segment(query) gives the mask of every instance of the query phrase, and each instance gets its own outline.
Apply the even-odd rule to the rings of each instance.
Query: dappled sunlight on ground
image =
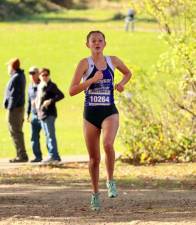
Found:
[[[116,170],[116,174],[119,196],[115,199],[109,199],[107,196],[107,191],[105,187],[105,169],[103,164],[101,164],[101,179],[100,183],[101,187],[100,192],[102,207],[100,213],[92,212],[89,207],[91,188],[88,172],[88,167],[87,163],[68,163],[61,167],[49,166],[42,167],[38,166],[18,168],[1,171],[0,180],[0,224],[41,224],[45,225],[52,224],[96,224],[102,225],[106,224],[127,225],[133,224],[146,225],[162,225],[182,225],[186,224],[195,225],[196,221],[196,186],[193,181],[196,164],[166,164],[154,166],[147,166],[135,167],[130,165],[117,163]],[[173,178],[177,180],[176,170],[187,171],[179,175],[180,183],[186,180],[186,184],[178,185],[178,182],[172,182]],[[166,176],[170,181],[164,181]],[[164,174],[168,169],[170,173]],[[161,181],[157,183],[157,178]],[[148,176],[152,176],[150,180]]]

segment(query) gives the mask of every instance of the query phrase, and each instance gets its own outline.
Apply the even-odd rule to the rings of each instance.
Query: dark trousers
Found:
[[[10,134],[12,138],[16,151],[17,157],[22,158],[27,158],[27,155],[24,140],[24,135],[22,130],[24,119],[24,107],[19,107],[8,111],[8,122]]]
[[[32,113],[31,124],[31,143],[33,151],[34,154],[36,159],[42,159],[42,155],[40,147],[40,135],[41,127],[41,123],[37,116],[38,115],[36,115]]]

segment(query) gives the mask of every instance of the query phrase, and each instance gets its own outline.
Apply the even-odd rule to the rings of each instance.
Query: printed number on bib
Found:
[[[91,102],[96,103],[109,103],[110,101],[109,100],[109,96],[90,96],[90,98]]]

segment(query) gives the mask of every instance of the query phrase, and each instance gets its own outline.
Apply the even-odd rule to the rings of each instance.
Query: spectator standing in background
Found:
[[[30,161],[33,163],[42,161],[42,153],[40,147],[40,136],[41,126],[41,122],[38,118],[38,117],[35,105],[35,101],[37,94],[38,86],[40,82],[39,75],[39,71],[37,67],[31,67],[29,70],[30,80],[31,78],[31,83],[29,86],[28,93],[28,97],[27,116],[27,121],[31,123],[31,142],[32,148],[35,158],[32,160]],[[31,119],[30,117],[31,114]]]
[[[28,157],[26,151],[24,139],[24,135],[22,129],[23,128],[24,116],[25,94],[26,80],[24,72],[25,71],[20,68],[20,62],[18,58],[13,58],[15,59],[11,59],[8,63],[8,72],[10,76],[10,79],[7,85],[5,95],[4,102],[4,106],[8,111],[8,119],[9,131],[13,141],[16,151],[16,157],[10,160],[11,163],[26,162],[28,161]]]
[[[48,163],[53,163],[61,161],[61,159],[59,155],[57,144],[55,126],[55,121],[57,117],[57,113],[56,102],[59,101],[64,98],[64,95],[59,89],[55,83],[51,81],[50,76],[50,70],[46,68],[42,68],[39,72],[40,84],[39,82],[37,94],[35,102],[38,117],[41,121],[41,125],[46,137],[46,141],[48,152],[48,158],[43,162]]]
[[[131,30],[133,33],[134,29],[135,15],[135,11],[133,9],[129,9],[126,17],[125,18],[125,31],[129,31],[129,27],[131,23]]]

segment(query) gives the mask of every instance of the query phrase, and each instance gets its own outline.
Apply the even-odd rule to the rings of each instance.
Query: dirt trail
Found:
[[[89,194],[90,190],[81,188],[80,187],[72,188],[61,186],[45,185],[47,186],[29,185],[16,185],[0,185],[0,224],[4,225],[19,224],[34,224],[45,225],[52,224],[57,225],[64,224],[95,224],[99,225],[108,224],[126,224],[149,225],[154,224],[158,225],[162,224],[181,225],[185,224],[196,225],[196,191],[188,190],[135,190],[119,189],[119,197],[115,199],[107,199],[106,190],[101,190],[102,208],[99,213],[93,212],[88,208],[89,204]]]
[[[89,206],[91,189],[89,181],[88,169],[88,165],[84,163],[82,164],[69,164],[61,165],[60,168],[52,167],[25,167],[0,170],[0,225],[61,225],[65,224],[72,225],[106,225],[104,224],[125,225],[196,225],[196,202],[195,169],[196,164],[172,165],[159,165],[155,167],[133,167],[122,164],[118,165],[116,169],[117,183],[119,192],[119,196],[115,199],[109,199],[105,188],[104,165],[101,166],[100,184],[101,188],[101,201],[102,207],[100,212],[92,212]]]

